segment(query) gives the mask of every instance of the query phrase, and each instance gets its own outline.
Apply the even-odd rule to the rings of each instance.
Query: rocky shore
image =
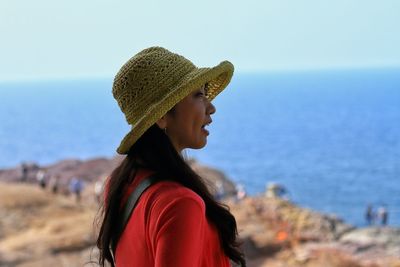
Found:
[[[20,167],[0,171],[0,267],[75,266],[96,266],[95,262],[98,254],[95,248],[96,218],[99,209],[94,190],[96,181],[104,179],[118,163],[122,159],[117,157],[112,159],[101,158],[84,161],[76,160],[66,160],[47,166],[39,166],[35,164],[26,164],[28,170],[24,178]],[[229,206],[237,220],[239,233],[248,262],[248,266],[283,267],[301,266],[312,267],[400,267],[400,229],[388,227],[355,228],[335,216],[322,214],[299,206],[278,197],[264,195],[245,197],[240,200],[235,199],[236,192],[235,185],[220,171],[203,166],[191,160],[191,167],[207,180],[211,190],[216,193],[215,184],[222,185],[225,196],[222,201]],[[72,177],[78,177],[84,181],[85,186],[79,203],[69,192],[69,185]],[[37,180],[39,171],[45,171],[47,179],[57,177],[59,188],[55,194],[49,186],[39,187]]]

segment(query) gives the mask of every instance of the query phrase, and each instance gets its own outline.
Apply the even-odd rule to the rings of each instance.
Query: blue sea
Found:
[[[235,74],[231,84],[214,102],[217,111],[213,118],[207,148],[187,151],[187,155],[223,171],[233,180],[244,185],[250,195],[262,194],[267,184],[273,182],[280,183],[286,187],[292,200],[300,205],[328,213],[336,214],[350,223],[360,226],[364,225],[364,214],[367,204],[377,207],[385,205],[389,212],[389,224],[400,226],[400,69],[382,69],[378,70],[347,70],[298,72],[242,73]],[[85,159],[101,156],[112,157],[120,140],[129,129],[111,93],[112,78],[108,79],[56,81],[18,82],[0,83],[0,168],[12,167],[24,162],[36,162],[43,165],[67,158]]]

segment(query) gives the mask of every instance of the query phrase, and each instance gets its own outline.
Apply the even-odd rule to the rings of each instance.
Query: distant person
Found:
[[[41,169],[43,170],[39,170],[36,175],[36,178],[39,185],[42,189],[45,189],[47,184],[47,173],[45,169]]]
[[[216,110],[211,102],[229,83],[233,74],[233,64],[225,61],[212,68],[198,68],[186,58],[160,47],[152,47],[141,51],[124,64],[114,79],[113,94],[126,118],[131,128],[116,151],[126,156],[107,180],[102,222],[97,242],[100,251],[99,266],[130,266],[197,267],[231,267],[230,260],[245,267],[245,260],[237,241],[237,228],[235,218],[226,207],[216,201],[202,178],[188,165],[181,152],[186,148],[199,149],[206,145],[209,133],[207,126],[212,122],[211,116]],[[129,217],[121,216],[121,207],[125,206],[127,197],[136,196],[135,192],[142,195],[137,201],[133,211]],[[122,222],[117,218],[127,218],[126,224]]]
[[[28,178],[28,174],[29,170],[28,165],[26,163],[22,163],[21,166],[21,176],[20,181],[22,182],[26,182]]]
[[[99,202],[101,201],[103,192],[103,180],[97,180],[94,185],[94,190],[96,201]]]
[[[51,189],[53,194],[57,194],[59,190],[60,177],[57,173],[57,175],[51,177],[49,184],[50,187],[51,185]]]
[[[243,200],[247,195],[244,185],[240,184],[239,183],[236,187],[236,200],[239,201]]]
[[[368,226],[369,224],[369,226],[373,224],[374,224],[375,216],[372,205],[370,203],[367,207],[365,214],[365,219]]]
[[[222,181],[218,180],[216,182],[216,186],[215,190],[216,190],[215,194],[215,198],[217,201],[221,201],[225,196],[225,191],[224,186]]]
[[[79,203],[81,199],[81,193],[83,189],[83,181],[79,178],[75,177],[71,180],[70,185],[70,189],[71,193],[73,193],[76,197],[76,201]]]
[[[386,207],[385,206],[381,206],[380,208],[379,206],[378,213],[378,217],[380,220],[381,225],[386,226],[388,222],[388,211]]]

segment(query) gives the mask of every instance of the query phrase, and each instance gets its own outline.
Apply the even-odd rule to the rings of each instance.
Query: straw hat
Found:
[[[161,47],[150,47],[140,52],[134,56],[124,64],[115,77],[112,92],[126,118],[127,123],[132,126],[131,130],[123,139],[117,150],[118,154],[127,154],[132,145],[159,119],[163,116],[179,102],[193,91],[208,83],[207,97],[210,101],[218,95],[229,83],[233,74],[234,68],[230,62],[224,61],[212,68],[198,68],[190,61],[182,56],[171,52]]]

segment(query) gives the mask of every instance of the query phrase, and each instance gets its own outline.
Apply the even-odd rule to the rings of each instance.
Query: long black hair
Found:
[[[111,253],[109,249],[111,240],[115,235],[116,218],[118,217],[121,199],[128,184],[134,180],[137,170],[141,167],[145,167],[154,171],[163,178],[175,181],[192,190],[202,198],[206,206],[206,215],[209,221],[214,224],[219,234],[220,241],[225,254],[234,262],[242,266],[246,266],[244,255],[239,249],[239,244],[237,241],[237,225],[234,217],[229,211],[228,207],[215,201],[202,179],[190,167],[176,150],[168,137],[157,125],[152,125],[139,139],[131,148],[128,154],[118,167],[112,172],[107,185],[107,195],[102,208],[102,220],[97,242],[97,246],[100,251],[99,264],[104,267],[106,260],[114,266]]]

